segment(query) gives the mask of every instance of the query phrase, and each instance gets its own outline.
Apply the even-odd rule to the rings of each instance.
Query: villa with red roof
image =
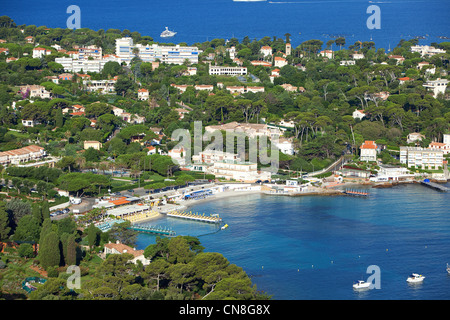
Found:
[[[363,161],[376,161],[377,159],[377,146],[375,142],[376,141],[368,141],[366,140],[360,147],[360,160]]]
[[[127,253],[132,255],[133,256],[132,260],[127,261],[136,264],[138,260],[141,261],[142,265],[146,266],[146,265],[150,264],[150,260],[144,257],[144,250],[137,250],[133,248],[121,243],[117,240],[115,244],[110,242],[109,243],[104,245],[104,254],[122,254]]]

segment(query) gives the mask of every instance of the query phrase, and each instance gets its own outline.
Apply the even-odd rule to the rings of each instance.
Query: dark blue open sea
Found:
[[[386,300],[390,299],[411,300],[450,299],[450,276],[446,271],[446,262],[450,263],[450,193],[442,193],[420,185],[403,185],[388,189],[369,189],[371,195],[367,198],[360,198],[344,196],[318,196],[286,197],[255,194],[204,202],[189,209],[202,214],[219,213],[229,228],[222,230],[211,224],[164,217],[150,224],[170,227],[180,235],[198,236],[207,252],[221,252],[230,262],[242,267],[252,278],[258,289],[273,295],[276,300],[330,299],[334,300],[347,299]],[[353,291],[352,284],[358,280],[368,280],[367,268],[373,264],[380,268],[380,288],[359,292]],[[137,247],[142,250],[148,245],[155,242],[155,236],[140,234]],[[422,284],[410,285],[405,280],[412,272],[421,274],[426,277]]]
[[[320,39],[325,43],[334,36],[340,35],[345,36],[347,45],[360,41],[374,41],[377,47],[393,48],[403,39],[419,36],[426,37],[419,44],[447,41],[438,37],[450,37],[450,21],[448,17],[450,10],[450,0],[395,0],[389,1],[341,0],[279,0],[256,2],[234,2],[230,0],[134,0],[130,1],[116,0],[42,0],[38,1],[24,0],[2,1],[0,8],[0,15],[9,15],[18,24],[32,24],[41,26],[65,28],[70,14],[66,13],[67,6],[78,5],[81,11],[81,26],[96,30],[109,28],[134,31],[153,37],[155,41],[192,44],[219,38],[227,39],[235,37],[241,40],[246,36],[258,40],[265,36],[284,38],[284,34],[290,33],[293,47],[308,39]],[[371,4],[380,7],[381,28],[369,30],[366,23],[372,12],[367,13],[367,9]],[[158,37],[166,27],[179,33],[169,40]]]

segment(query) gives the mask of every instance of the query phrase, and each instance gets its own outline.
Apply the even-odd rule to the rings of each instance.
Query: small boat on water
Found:
[[[161,38],[173,37],[174,36],[178,33],[173,31],[168,30],[168,27],[165,27],[165,29],[160,35]]]
[[[220,228],[223,230],[225,229],[228,228],[228,224],[226,224]]]
[[[416,273],[412,273],[407,279],[406,281],[410,283],[418,283],[422,282],[425,278],[425,277]]]
[[[449,275],[450,273],[450,266],[447,262],[447,265],[446,270]]]
[[[354,284],[353,283],[353,288],[358,290],[363,289],[368,289],[370,287],[370,283],[368,282],[366,282],[362,280],[358,280],[358,282]]]

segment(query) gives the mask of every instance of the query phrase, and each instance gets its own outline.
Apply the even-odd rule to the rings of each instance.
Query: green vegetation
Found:
[[[373,140],[387,148],[379,154],[384,164],[398,164],[399,147],[406,144],[408,133],[419,132],[426,136],[419,144],[426,148],[431,141],[442,141],[442,135],[449,132],[450,104],[447,94],[432,97],[423,85],[427,80],[448,77],[450,42],[432,43],[448,52],[425,57],[409,50],[418,40],[401,40],[390,54],[403,56],[405,60],[400,65],[373,42],[346,43],[345,37],[326,42],[328,49],[333,43],[340,47],[331,60],[318,55],[324,44],[316,38],[303,42],[286,57],[287,65],[279,68],[279,76],[271,80],[273,68],[253,65],[251,61],[265,59],[260,52],[261,46],[271,46],[274,56],[284,56],[286,42],[280,38],[265,37],[259,40],[218,39],[194,44],[202,51],[197,64],[170,65],[162,62],[157,67],[134,57],[129,66],[109,61],[100,73],[74,74],[71,80],[54,80],[65,71],[55,60],[80,46],[95,45],[102,48],[104,54],[115,54],[115,39],[130,35],[135,43],[152,44],[154,39],[128,30],[74,30],[28,25],[17,26],[9,17],[2,16],[0,22],[0,48],[9,49],[8,55],[0,52],[0,153],[33,144],[43,146],[48,155],[57,159],[54,167],[1,167],[0,222],[0,240],[21,243],[15,248],[7,248],[0,261],[1,295],[9,299],[267,299],[267,294],[258,292],[242,268],[229,263],[221,254],[204,252],[197,239],[188,237],[162,238],[145,250],[145,256],[153,261],[146,267],[129,263],[130,255],[109,255],[104,261],[97,255],[108,241],[120,241],[133,247],[136,234],[128,229],[129,223],[115,224],[109,232],[102,232],[92,224],[105,213],[99,209],[91,210],[76,221],[71,217],[52,222],[49,218],[49,206],[68,201],[56,191],[61,189],[77,196],[97,196],[140,186],[149,190],[182,185],[197,179],[214,179],[214,175],[182,171],[167,154],[179,143],[170,139],[175,129],[189,129],[193,137],[193,121],[201,121],[204,126],[233,122],[279,124],[282,120],[293,123],[284,133],[284,138],[292,138],[296,155],[280,154],[280,171],[278,177],[285,181],[292,172],[311,172],[326,168],[342,155],[353,157],[352,167],[376,171],[378,164],[358,162],[358,149],[365,140]],[[236,77],[209,75],[208,64],[236,66],[238,62],[248,69],[245,86],[262,86],[265,92],[233,94],[226,88],[244,84]],[[67,265],[79,265],[82,271],[83,289],[71,291],[65,286]],[[27,277],[39,276],[37,268],[47,272],[48,281],[27,297],[20,284]],[[116,80],[113,94],[86,90],[88,77],[92,80]],[[30,91],[19,91],[24,85],[41,85],[52,98],[30,97]],[[31,58],[34,44],[26,42],[28,36],[52,53],[39,58]],[[365,56],[353,65],[341,65],[341,61],[350,60],[355,50]],[[85,140],[101,142],[99,149],[85,148]],[[148,89],[149,100],[139,100],[138,89]],[[194,85],[214,85],[213,91],[196,90]],[[357,108],[367,114],[360,120],[351,115]],[[233,45],[240,61],[232,60],[228,51]],[[196,67],[196,75],[187,75],[187,67]],[[181,107],[189,111],[181,118],[176,109]],[[175,89],[171,84],[188,86],[185,91]],[[33,120],[34,126],[25,126],[21,120]],[[417,64],[423,61],[432,65],[420,69]],[[399,78],[406,76],[412,79],[400,85]],[[40,244],[37,257],[33,244]],[[296,90],[287,90],[285,85],[292,85]],[[59,45],[63,50],[56,50],[52,45]],[[435,66],[435,73],[426,72]],[[211,141],[203,141],[204,147]]]

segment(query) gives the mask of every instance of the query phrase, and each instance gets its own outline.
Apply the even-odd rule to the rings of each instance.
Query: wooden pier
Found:
[[[176,232],[168,229],[159,227],[151,226],[147,226],[143,225],[145,226],[134,226],[127,228],[138,232],[145,233],[147,233],[161,235],[170,237],[174,237],[176,234]]]
[[[357,196],[362,196],[364,197],[369,196],[369,193],[361,190],[346,189],[344,192],[346,195]]]
[[[220,223],[222,222],[222,218],[221,218],[217,215],[213,215],[207,216],[189,212],[190,213],[173,211],[166,214],[169,217],[180,218],[185,219],[202,222],[213,223]]]
[[[440,184],[436,183],[426,180],[422,181],[421,180],[421,184],[439,191],[446,192],[450,191],[448,190],[450,189]]]

